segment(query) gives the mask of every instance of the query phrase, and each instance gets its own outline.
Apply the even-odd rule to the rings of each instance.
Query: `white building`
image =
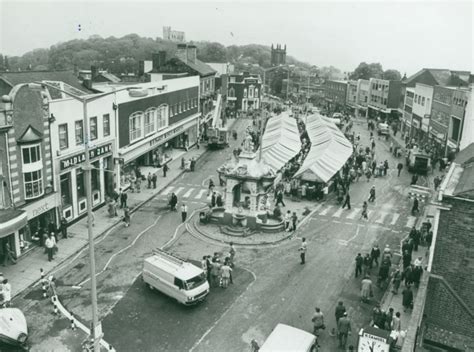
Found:
[[[431,86],[419,83],[416,83],[414,94],[413,104],[412,109],[412,120],[414,120],[416,125],[421,126],[421,134],[427,137],[428,135],[429,129],[434,88]]]

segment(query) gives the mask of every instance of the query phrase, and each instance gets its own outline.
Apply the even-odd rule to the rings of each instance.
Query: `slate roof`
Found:
[[[187,62],[184,61],[179,59],[180,61],[195,71],[199,73],[200,76],[206,76],[211,75],[216,73],[217,71],[212,68],[212,67],[201,61],[197,59],[196,58],[195,63],[187,61]]]
[[[441,69],[423,68],[423,69],[409,77],[404,82],[408,83],[417,78],[426,72],[428,72],[438,85],[445,86],[456,86],[460,84],[467,85],[472,76],[469,71],[454,71],[447,69]]]
[[[22,135],[17,141],[19,143],[27,143],[39,141],[42,139],[42,134],[30,125],[25,131]]]
[[[118,83],[122,80],[113,74],[107,72],[103,72],[103,73],[98,74],[103,77],[109,81],[113,83]]]
[[[68,85],[75,89],[88,94],[93,92],[85,88],[74,74],[73,71],[66,71],[31,71],[9,72],[0,72],[0,79],[2,78],[9,84],[13,87],[18,84],[30,83],[37,81],[58,81],[63,82]]]

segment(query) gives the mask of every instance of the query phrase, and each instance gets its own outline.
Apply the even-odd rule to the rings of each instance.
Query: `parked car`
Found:
[[[14,308],[0,308],[0,351],[10,348],[15,347],[19,347],[25,349],[27,348],[26,344],[28,337],[28,332],[27,323],[24,315],[20,309]]]
[[[388,135],[389,133],[389,128],[388,124],[384,123],[379,123],[377,127],[378,136],[379,135]]]
[[[311,352],[315,350],[317,339],[315,335],[300,329],[284,324],[279,323],[271,333],[260,348],[258,352]]]

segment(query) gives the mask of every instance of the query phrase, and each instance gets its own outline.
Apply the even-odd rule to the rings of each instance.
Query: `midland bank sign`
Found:
[[[75,166],[78,164],[85,162],[85,152],[82,152],[73,156],[60,160],[60,167],[61,171],[62,171]],[[112,152],[112,143],[110,143],[105,145],[94,148],[89,150],[89,157],[91,161],[96,158],[105,154]]]

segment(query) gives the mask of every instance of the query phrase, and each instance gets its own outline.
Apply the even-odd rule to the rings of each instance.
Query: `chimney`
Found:
[[[82,83],[84,87],[90,90],[92,90],[92,79],[84,79]]]
[[[177,44],[177,46],[176,57],[182,61],[186,63],[187,63],[187,45],[185,44]]]
[[[155,71],[159,71],[160,67],[161,66],[159,53],[153,53],[152,56],[152,69],[155,73]]]
[[[94,80],[98,75],[99,74],[98,69],[96,66],[92,65],[91,68],[91,80],[94,81]]]
[[[197,50],[196,46],[192,45],[188,45],[187,48],[187,58],[188,62],[195,63],[196,61],[197,54]]]

